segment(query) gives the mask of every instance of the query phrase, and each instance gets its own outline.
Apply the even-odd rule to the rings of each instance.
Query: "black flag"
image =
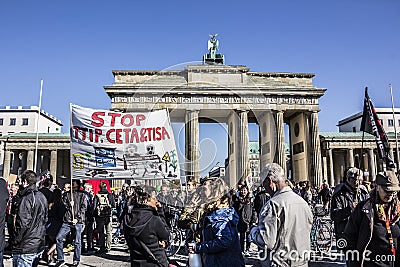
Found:
[[[389,155],[390,147],[387,136],[384,130],[381,122],[375,110],[371,100],[368,95],[367,88],[366,86],[365,92],[363,115],[360,130],[374,135],[376,142],[378,151],[380,158],[386,162],[387,167],[391,168],[395,168],[394,162]]]

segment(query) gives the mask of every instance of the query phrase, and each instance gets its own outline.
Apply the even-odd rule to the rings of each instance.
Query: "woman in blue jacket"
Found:
[[[241,251],[237,227],[239,216],[231,205],[230,201],[229,190],[225,183],[221,178],[207,182],[207,193],[209,202],[204,205],[204,214],[201,221],[202,237],[202,241],[189,248],[191,252],[198,253],[202,255],[203,266],[212,266],[216,267],[221,266],[240,267],[245,266],[243,257]]]

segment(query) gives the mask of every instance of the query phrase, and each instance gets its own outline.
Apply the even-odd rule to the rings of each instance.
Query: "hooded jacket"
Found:
[[[143,242],[159,262],[161,266],[168,266],[168,262],[165,249],[159,246],[159,241],[167,241],[169,237],[169,232],[167,229],[165,221],[159,215],[155,209],[149,206],[144,206],[135,208],[129,207],[124,220],[125,235],[131,252],[131,258],[132,266],[146,266],[153,267],[158,265],[155,262],[151,260],[150,256],[142,246],[139,240]]]
[[[245,266],[241,250],[238,234],[237,225],[239,221],[239,217],[234,208],[230,207],[231,208],[222,208],[215,211],[203,218],[202,242],[196,243],[195,250],[196,253],[201,253],[203,260],[203,266],[208,267],[226,267],[224,266],[234,267]]]
[[[15,225],[15,235],[13,243],[13,254],[27,254],[38,253],[44,250],[45,246],[46,224],[48,216],[48,207],[47,200],[43,194],[37,190],[36,185],[32,184],[18,192],[19,200],[16,207],[17,211]]]

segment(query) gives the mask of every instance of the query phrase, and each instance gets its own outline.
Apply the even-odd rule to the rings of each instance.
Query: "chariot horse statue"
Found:
[[[221,63],[219,64],[224,64],[224,55],[222,54],[218,54],[216,53],[219,48],[219,42],[216,38],[216,36],[219,34],[210,34],[210,40],[208,40],[208,49],[209,53],[204,55],[203,58],[203,63],[212,64],[216,64]]]

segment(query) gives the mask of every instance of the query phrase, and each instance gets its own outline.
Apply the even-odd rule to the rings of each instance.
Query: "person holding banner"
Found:
[[[81,185],[80,180],[72,180],[72,191],[67,191],[63,193],[62,197],[62,201],[65,207],[65,214],[63,219],[63,223],[59,232],[56,238],[57,260],[56,267],[65,265],[63,248],[64,240],[68,234],[72,231],[73,227],[75,230],[75,234],[74,251],[73,262],[72,266],[78,266],[80,261],[81,253],[81,235],[84,227],[86,210],[87,208],[87,202],[85,194],[80,190]]]

